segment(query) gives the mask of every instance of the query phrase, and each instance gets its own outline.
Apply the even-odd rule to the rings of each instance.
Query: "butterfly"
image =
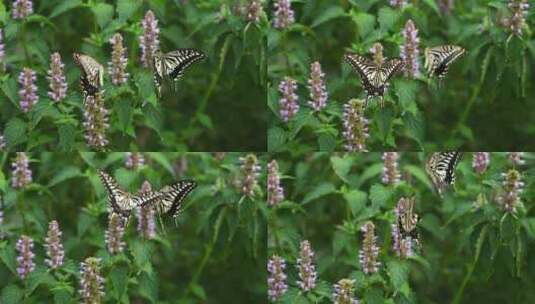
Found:
[[[466,52],[466,50],[460,46],[450,45],[443,45],[430,48],[425,48],[425,67],[427,71],[430,76],[437,76],[440,80],[446,76],[450,64]]]
[[[365,57],[355,54],[345,54],[345,59],[361,77],[367,96],[365,104],[367,107],[368,99],[373,96],[379,96],[381,107],[384,107],[384,94],[389,85],[388,80],[403,67],[403,63],[401,59],[397,58],[386,59],[381,65]]]
[[[153,58],[154,80],[159,97],[161,97],[162,83],[165,80],[172,80],[170,81],[178,80],[183,76],[185,71],[193,64],[205,58],[205,56],[202,51],[191,48],[183,48],[164,54],[156,54]]]
[[[161,214],[165,214],[170,215],[174,217],[178,216],[181,210],[183,200],[195,189],[197,185],[195,181],[191,180],[184,180],[165,186],[157,192],[161,195],[161,198],[155,201],[155,207],[157,211]]]
[[[84,97],[91,96],[95,96],[100,90],[103,85],[104,67],[93,58],[85,54],[73,53],[74,62],[80,67],[81,71],[80,81]]]
[[[124,217],[128,217],[132,209],[155,202],[163,197],[163,194],[159,192],[146,192],[134,195],[126,191],[120,187],[113,177],[104,171],[100,170],[99,175],[102,183],[106,188],[108,195],[108,200],[114,212]]]
[[[436,152],[431,155],[426,164],[426,170],[431,178],[434,185],[439,195],[442,196],[443,191],[450,185],[454,185],[456,177],[455,172],[456,167],[461,159],[463,154],[462,152]]]
[[[418,215],[414,213],[414,209],[415,197],[401,200],[398,206],[399,213],[397,226],[403,239],[410,237],[415,240],[419,240],[419,235],[417,229],[417,224],[419,220]]]

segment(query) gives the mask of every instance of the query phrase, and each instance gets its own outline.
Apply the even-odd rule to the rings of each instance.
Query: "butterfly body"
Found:
[[[121,188],[114,178],[104,171],[99,171],[99,176],[108,193],[108,201],[110,204],[113,211],[114,212],[124,217],[128,217],[132,209],[152,203],[162,198],[163,194],[159,192],[144,192],[144,193],[135,195],[128,192]]]
[[[93,58],[87,55],[77,53],[73,53],[74,62],[78,65],[81,71],[80,82],[84,96],[85,97],[90,96],[94,96],[102,89],[103,83],[104,67]]]
[[[161,53],[157,54],[153,57],[154,81],[159,97],[161,97],[162,83],[167,80],[173,81],[181,79],[187,69],[193,64],[205,58],[205,55],[199,50],[191,48],[182,48],[168,53],[162,54]]]
[[[454,45],[442,45],[434,47],[425,49],[425,67],[427,71],[430,76],[436,76],[440,79],[443,79],[446,75],[448,71],[450,64],[452,63],[466,52],[464,48]]]
[[[399,209],[398,226],[400,232],[403,238],[405,238],[408,236],[414,239],[419,239],[418,233],[416,227],[417,229],[417,224],[419,220],[418,215],[414,212],[414,208],[415,198],[407,199],[402,200],[398,208]]]
[[[375,96],[380,98],[381,107],[384,107],[384,95],[389,85],[390,78],[402,68],[403,62],[398,58],[385,59],[383,63],[379,64],[365,57],[355,54],[347,54],[343,57],[353,68],[359,75],[362,81],[364,89],[367,95],[365,105],[366,107],[370,97]]]
[[[426,164],[426,170],[431,178],[434,185],[439,195],[442,195],[443,191],[449,186],[454,184],[456,179],[455,171],[458,164],[462,157],[463,153],[461,152],[436,152],[431,155]]]

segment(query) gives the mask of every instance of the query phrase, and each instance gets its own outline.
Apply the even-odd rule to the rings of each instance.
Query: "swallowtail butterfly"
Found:
[[[379,96],[381,107],[384,107],[384,94],[389,85],[390,78],[403,67],[403,63],[401,59],[397,58],[385,59],[384,63],[380,64],[380,65],[373,61],[357,54],[346,54],[344,58],[360,76],[365,90],[367,94],[365,105],[366,106],[370,97]]]
[[[104,171],[99,171],[100,178],[108,193],[108,200],[114,212],[124,217],[128,217],[132,209],[152,203],[162,198],[162,193],[158,192],[145,192],[141,194],[134,195],[122,189],[115,180],[114,178]]]
[[[434,47],[425,49],[425,67],[427,71],[430,76],[438,76],[439,80],[445,77],[448,71],[450,64],[457,59],[467,51],[460,46],[450,45],[442,45]]]
[[[74,61],[80,68],[81,72],[80,81],[84,96],[85,97],[90,96],[88,95],[94,96],[98,93],[103,85],[104,67],[93,58],[87,55],[76,53],[73,54]]]
[[[408,199],[403,199],[398,206],[399,213],[398,220],[398,229],[403,239],[409,237],[419,243],[419,235],[417,229],[417,224],[419,220],[418,215],[414,211],[415,198]]]
[[[170,81],[178,80],[182,77],[187,69],[193,64],[205,58],[205,55],[199,50],[191,48],[183,48],[164,54],[157,54],[153,57],[154,79],[156,88],[159,95],[161,98],[162,82],[166,80],[172,80]]]
[[[426,164],[426,170],[431,178],[434,185],[439,195],[442,196],[443,191],[449,186],[454,184],[456,178],[455,171],[456,167],[461,159],[463,154],[462,152],[436,152],[431,155]]]
[[[183,180],[164,187],[158,192],[161,194],[161,198],[155,202],[155,207],[157,211],[161,214],[165,214],[170,215],[174,217],[178,216],[181,210],[183,200],[195,189],[197,185],[195,181],[189,180]]]

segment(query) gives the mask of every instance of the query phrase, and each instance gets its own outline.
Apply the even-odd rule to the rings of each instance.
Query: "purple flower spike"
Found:
[[[152,64],[152,59],[159,50],[159,34],[158,21],[153,13],[150,9],[145,15],[145,16],[141,23],[142,24],[143,32],[142,36],[139,37],[142,54],[141,55],[141,59],[143,63],[144,67],[150,67]]]
[[[406,23],[404,29],[402,33],[405,39],[405,43],[401,46],[400,55],[403,61],[404,65],[404,73],[406,77],[414,78],[419,75],[419,63],[418,59],[419,55],[419,42],[418,31],[415,26],[413,21],[409,19]]]
[[[62,63],[60,53],[56,52],[51,55],[50,60],[50,68],[48,72],[47,80],[49,81],[49,89],[48,95],[53,101],[58,102],[66,97],[67,86],[66,79],[64,75],[64,64]]]
[[[137,218],[138,222],[137,229],[141,236],[147,239],[152,239],[156,237],[155,214],[154,208],[150,205],[146,205],[138,208],[137,211]],[[140,193],[146,193],[152,191],[150,183],[146,180],[142,185]]]
[[[112,45],[112,60],[108,64],[108,71],[111,76],[112,82],[115,85],[120,85],[126,83],[129,77],[129,73],[126,72],[127,62],[128,61],[126,56],[127,50],[123,45],[123,38],[120,33],[116,33],[109,41]]]
[[[81,303],[88,304],[98,304],[102,303],[103,298],[105,294],[103,290],[104,280],[100,273],[100,259],[98,258],[90,257],[81,263],[80,272],[80,287],[79,292],[81,299]]]
[[[362,247],[359,253],[360,263],[363,272],[367,274],[378,272],[380,264],[377,260],[379,252],[379,248],[376,244],[377,240],[375,233],[375,225],[371,222],[367,222],[362,226],[361,230],[363,233],[363,242]]]
[[[61,241],[62,232],[61,232],[57,221],[53,219],[49,224],[47,236],[45,239],[46,243],[45,245],[46,251],[48,258],[44,262],[52,269],[56,269],[63,265],[64,255],[64,250]]]
[[[511,0],[508,2],[508,6],[511,12],[511,16],[509,18],[505,18],[503,22],[505,26],[509,28],[514,35],[521,36],[523,28],[526,24],[526,17],[528,13],[530,5],[527,0]]]
[[[108,112],[104,105],[102,94],[102,91],[93,96],[91,95],[87,96],[84,106],[84,121],[83,125],[86,130],[85,138],[88,145],[97,149],[102,149],[109,143],[106,137],[106,131],[109,127],[108,120]]]
[[[366,140],[369,136],[368,131],[368,125],[369,121],[364,117],[364,101],[353,99],[344,105],[343,120],[343,130],[342,135],[344,136],[346,143],[344,147],[347,152],[366,152]]]
[[[407,0],[390,0],[390,5],[397,8],[401,8],[405,6],[406,4],[407,6]]]
[[[476,152],[473,154],[473,158],[472,167],[474,168],[475,172],[479,174],[483,174],[487,169],[490,163],[490,153],[488,152]]]
[[[32,172],[29,168],[29,160],[25,152],[17,152],[15,160],[12,164],[12,176],[11,183],[13,188],[23,188],[32,182]]]
[[[384,152],[382,158],[384,162],[383,168],[382,183],[389,185],[395,185],[400,182],[401,176],[398,169],[398,160],[399,156],[397,152]]]
[[[268,296],[271,301],[275,302],[287,291],[288,287],[286,283],[286,279],[287,277],[285,273],[286,264],[284,259],[276,255],[273,255],[268,262],[267,268],[269,273],[268,282]]]
[[[29,15],[33,13],[33,4],[31,0],[15,0],[13,3],[12,15],[13,19],[23,19]]]
[[[267,166],[268,172],[267,188],[268,204],[270,206],[274,206],[284,200],[284,191],[280,183],[280,179],[278,167],[278,164],[276,160],[272,160]]]
[[[355,289],[354,285],[356,281],[348,279],[341,279],[334,285],[333,300],[334,304],[359,304],[359,301],[353,296]]]
[[[34,254],[32,251],[34,246],[33,239],[23,234],[16,244],[16,249],[19,254],[17,260],[19,266],[17,269],[18,274],[21,279],[25,279],[35,268],[35,263],[33,262]]]
[[[273,26],[278,29],[283,29],[288,27],[295,22],[294,11],[292,10],[290,0],[279,0],[274,3],[275,12],[274,13]]]
[[[297,86],[297,82],[293,79],[289,77],[285,77],[283,81],[279,85],[279,91],[283,97],[279,100],[280,110],[280,114],[281,118],[284,122],[288,122],[299,110],[298,97],[295,93]]]
[[[320,63],[317,61],[311,64],[311,68],[310,77],[308,81],[310,94],[311,99],[308,103],[315,111],[319,111],[325,107],[327,101],[328,95],[324,79],[324,74],[322,71]]]
[[[36,104],[38,100],[38,96],[36,95],[37,91],[37,87],[35,84],[36,79],[36,75],[34,71],[28,68],[24,68],[22,72],[19,75],[18,81],[22,88],[19,90],[20,104],[21,110],[25,113],[29,112],[32,106]]]
[[[112,254],[116,254],[122,252],[124,249],[125,243],[123,240],[124,230],[124,226],[123,219],[116,213],[112,212],[109,217],[108,229],[105,233],[105,241],[107,245],[108,251]]]
[[[129,169],[137,169],[141,167],[145,164],[145,160],[143,154],[139,152],[126,152],[126,159],[125,166]]]
[[[317,273],[315,269],[315,265],[313,263],[314,255],[315,255],[308,240],[303,240],[300,245],[300,252],[299,257],[297,260],[297,267],[300,280],[297,283],[300,289],[306,292],[312,289],[316,286]]]
[[[520,166],[525,164],[525,161],[523,160],[524,152],[507,152],[507,156],[514,166]]]
[[[264,13],[262,3],[260,0],[251,0],[248,5],[247,8],[247,20],[250,22],[255,23],[259,23],[260,21],[260,16]]]
[[[0,31],[0,71],[3,71],[5,67],[5,61],[4,63],[5,57],[4,47],[3,40],[3,32],[1,28]]]
[[[257,157],[253,154],[249,154],[244,157],[240,157],[239,160],[242,166],[240,166],[242,178],[239,187],[240,185],[241,192],[245,195],[251,197],[255,195],[255,190],[258,185],[258,177],[260,173],[261,168],[258,162]]]
[[[520,201],[520,195],[523,191],[524,183],[521,179],[521,174],[516,170],[512,169],[506,173],[502,173],[503,183],[502,182],[504,192],[498,198],[498,202],[506,212],[516,213],[516,208]]]

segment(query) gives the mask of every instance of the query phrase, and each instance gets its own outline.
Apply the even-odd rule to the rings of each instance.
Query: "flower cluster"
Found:
[[[138,220],[137,228],[138,232],[146,239],[151,239],[155,238],[156,234],[155,217],[155,213],[154,209],[151,204],[150,205],[142,206],[137,209],[137,222]],[[140,193],[146,193],[152,191],[150,183],[146,180],[142,185]]]
[[[126,157],[125,166],[130,169],[137,169],[143,166],[145,163],[144,155],[142,153],[138,152],[126,152]]]
[[[361,229],[363,233],[363,242],[361,250],[359,252],[360,264],[362,269],[364,273],[368,274],[377,272],[379,270],[380,262],[377,261],[379,250],[378,246],[376,245],[377,239],[375,232],[375,225],[369,221],[364,224]]]
[[[370,49],[369,51],[373,56],[374,62],[379,65],[383,64],[384,62],[384,58],[383,51],[384,49],[381,43],[374,43]]]
[[[17,272],[21,279],[25,279],[35,268],[35,264],[33,259],[35,255],[32,251],[34,246],[33,239],[27,236],[23,235],[18,240],[16,244],[16,249],[19,254],[17,258],[18,265]]]
[[[26,113],[29,112],[33,105],[37,103],[39,98],[36,93],[37,93],[37,86],[35,85],[36,77],[36,73],[32,69],[28,68],[24,68],[22,72],[19,74],[18,81],[22,88],[19,90],[20,104],[21,110]]]
[[[84,120],[83,125],[86,130],[85,138],[88,145],[96,148],[101,149],[109,143],[106,137],[106,131],[109,127],[108,120],[108,110],[104,106],[104,102],[102,92],[98,92],[97,94],[87,96],[84,106]]]
[[[101,260],[98,258],[90,257],[81,263],[80,272],[80,288],[79,293],[81,297],[81,303],[88,304],[97,304],[101,303],[104,296],[103,286],[104,280],[100,274],[100,267],[99,265]]]
[[[269,276],[267,281],[268,285],[268,296],[271,301],[276,301],[287,291],[288,287],[286,283],[286,279],[287,277],[285,273],[286,264],[284,259],[274,254],[268,261],[267,269],[269,273]]]
[[[3,71],[5,66],[4,60],[5,58],[4,46],[3,41],[3,32],[1,28],[0,30],[0,71]]]
[[[518,166],[525,164],[525,161],[523,160],[524,152],[508,152],[507,155],[508,159],[511,161],[513,165]]]
[[[297,283],[300,289],[306,292],[312,289],[316,286],[317,273],[315,269],[315,265],[313,263],[314,253],[308,240],[303,240],[300,245],[300,252],[299,257],[297,260],[297,264],[298,274],[300,279]]]
[[[511,16],[503,20],[503,24],[511,30],[515,35],[520,36],[522,35],[522,30],[526,22],[526,16],[528,15],[529,5],[528,0],[511,0],[508,2],[508,6],[511,12]]]
[[[254,196],[254,192],[258,185],[258,177],[260,173],[261,168],[258,162],[257,157],[253,154],[249,154],[244,157],[240,157],[239,160],[241,164],[240,166],[242,178],[240,184],[240,188],[243,194],[250,197]]]
[[[45,246],[48,259],[45,260],[45,262],[50,268],[55,269],[63,265],[64,255],[64,251],[63,246],[61,243],[61,239],[62,233],[59,228],[58,221],[54,220],[49,223],[47,236],[45,239],[46,243]]]
[[[384,184],[394,185],[399,183],[401,178],[400,173],[398,169],[398,160],[399,156],[397,152],[386,152],[382,154],[382,159],[384,163],[383,167],[382,180]]]
[[[105,240],[108,250],[112,254],[116,254],[122,252],[126,243],[122,240],[124,233],[124,224],[122,218],[116,213],[112,212],[109,216],[108,228],[105,234]]]
[[[159,34],[158,21],[153,13],[150,9],[145,15],[144,19],[141,22],[143,30],[143,34],[139,37],[140,41],[141,51],[142,51],[141,60],[145,67],[150,67],[152,63],[152,59],[159,50]]]
[[[407,0],[390,0],[390,5],[397,8],[401,8],[406,5],[407,5]]]
[[[283,81],[279,85],[279,91],[283,97],[279,100],[280,110],[280,114],[281,118],[284,122],[288,122],[299,110],[298,97],[295,92],[297,88],[297,82],[290,77],[285,77]]]
[[[12,176],[11,183],[13,188],[22,188],[31,183],[32,181],[32,172],[29,168],[29,160],[25,152],[17,152],[15,160],[12,164]]]
[[[397,256],[404,258],[408,257],[413,255],[413,242],[419,240],[414,240],[409,236],[403,238],[398,224],[400,221],[400,216],[406,211],[405,209],[408,204],[408,199],[403,197],[399,200],[395,210],[396,219],[394,224],[392,224],[392,237],[393,241],[392,246]]]
[[[275,12],[274,13],[273,26],[278,29],[283,29],[288,27],[295,22],[294,11],[292,10],[290,0],[279,0],[274,3]]]
[[[324,79],[325,74],[322,71],[320,63],[316,61],[311,64],[311,68],[310,77],[308,81],[308,87],[310,91],[310,96],[311,100],[307,102],[315,111],[319,111],[326,106],[328,96]]]
[[[409,77],[414,78],[419,75],[419,63],[418,59],[419,55],[419,43],[418,30],[415,26],[414,22],[409,19],[406,23],[402,33],[406,42],[401,46],[400,55],[403,61],[404,65],[404,74]]]
[[[276,160],[272,160],[267,166],[268,171],[267,186],[267,201],[269,206],[274,206],[284,200],[284,191],[280,183],[280,179],[278,167],[278,164]]]
[[[446,14],[450,13],[454,6],[454,0],[439,0],[438,3],[439,8],[442,13],[442,14]]]
[[[57,51],[50,56],[50,68],[48,72],[47,80],[49,81],[49,86],[50,90],[48,93],[48,95],[53,101],[58,102],[66,97],[67,87],[66,79],[64,73],[64,64],[62,63],[60,54]]]
[[[112,49],[111,62],[108,63],[108,69],[113,84],[118,85],[126,83],[130,74],[126,72],[127,62],[128,61],[126,56],[127,50],[123,45],[123,38],[120,33],[116,33],[109,41],[112,45]]]
[[[490,153],[488,152],[475,152],[473,155],[472,167],[473,167],[475,171],[479,174],[483,174],[487,169],[490,163]]]
[[[262,4],[260,0],[251,0],[248,5],[247,8],[246,13],[247,21],[255,23],[259,23],[261,15],[263,14],[263,8]]]
[[[31,0],[15,0],[13,3],[12,15],[13,19],[22,19],[33,13],[33,4]]]
[[[524,184],[521,179],[521,174],[516,170],[512,169],[506,173],[502,173],[502,177],[504,178],[503,183],[502,182],[504,192],[498,198],[498,203],[508,212],[512,213],[516,213],[516,208],[520,200],[520,195],[523,190]]]
[[[366,140],[369,136],[368,131],[368,120],[364,116],[364,101],[353,99],[344,105],[343,120],[343,125],[344,129],[342,133],[346,141],[345,148],[347,152],[366,152]]]
[[[4,150],[6,147],[6,141],[4,135],[3,136],[0,132],[0,152],[4,151]]]
[[[355,282],[354,280],[346,279],[340,279],[334,286],[334,291],[332,296],[334,304],[358,304],[359,302],[353,295],[355,290],[354,286]]]

